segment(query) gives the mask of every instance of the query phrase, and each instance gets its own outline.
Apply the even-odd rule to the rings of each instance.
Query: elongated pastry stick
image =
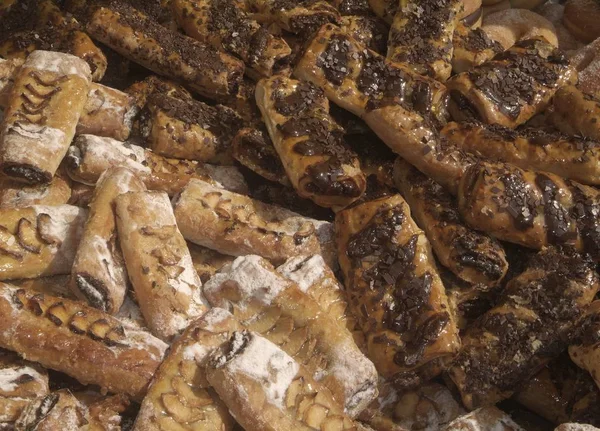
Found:
[[[600,210],[600,193],[597,189],[568,180],[563,179],[554,174],[521,169],[507,164],[482,162],[472,166],[461,180],[459,192],[459,210],[466,222],[474,228],[488,233],[496,238],[540,250],[543,246],[567,244],[591,254],[596,259],[600,258],[600,243],[598,239],[600,221],[597,216]]]
[[[455,29],[452,41],[453,45],[452,70],[455,74],[465,72],[490,60],[496,55],[503,51],[503,47],[499,43],[492,39],[480,28],[474,29],[470,28],[463,23],[459,23]]]
[[[332,247],[332,227],[330,223],[304,217],[286,209],[256,201],[248,197],[221,189],[199,180],[191,180],[173,203],[178,226],[185,238],[190,241],[216,250],[222,253],[236,256],[248,254],[258,254],[276,263],[283,263],[286,259],[301,254],[309,255],[321,254],[329,264],[333,265],[334,259]]]
[[[512,395],[517,388],[563,350],[572,338],[572,333],[600,286],[593,262],[588,255],[581,255],[569,249],[547,248],[532,258],[524,272],[509,282],[496,306],[481,317],[469,328],[462,340],[464,346],[448,372],[460,392],[464,405],[470,409],[491,405]]]
[[[113,317],[93,308],[66,299],[37,294],[0,282],[0,309],[3,315],[12,317],[0,320],[0,346],[12,350],[46,367],[68,374],[84,384],[96,384],[109,391],[128,394],[135,399],[141,400],[156,369],[161,361],[167,345],[147,332],[132,329],[124,326]]]
[[[458,121],[474,117],[488,124],[498,124],[513,128],[525,122],[546,108],[558,88],[570,83],[576,79],[575,69],[571,67],[566,57],[544,39],[531,39],[518,42],[508,50],[491,60],[469,71],[453,76],[447,83],[451,98],[449,108],[454,120]]]
[[[600,301],[594,301],[587,312],[580,330],[580,335],[576,341],[569,348],[569,353],[571,358],[577,365],[590,373],[598,386],[600,388],[600,318]]]
[[[349,303],[367,339],[368,355],[384,378],[394,379],[399,387],[414,385],[417,381],[433,376],[441,371],[441,362],[452,358],[460,346],[456,323],[450,310],[444,287],[441,281],[426,237],[412,219],[409,207],[399,194],[360,204],[340,212],[336,215],[336,229],[339,262],[345,279]]]
[[[415,71],[420,74],[432,77],[440,81],[448,80],[452,70],[451,61],[453,54],[453,35],[463,8],[462,2],[458,0],[440,0],[424,3],[414,0],[402,1],[394,17],[389,35],[387,57],[391,61],[408,64]]]
[[[86,407],[76,399],[69,390],[64,389],[49,394],[40,396],[29,404],[24,410],[15,424],[15,431],[39,431],[57,429],[80,430],[88,423],[85,417],[87,412]]]
[[[473,230],[464,225],[460,218],[456,201],[440,186],[403,160],[398,157],[394,169],[394,178],[396,185],[411,208],[411,213],[419,226],[423,228],[429,240],[436,255],[441,263],[462,279],[473,284],[480,283],[492,286],[498,284],[506,273],[508,266],[503,248],[497,241],[482,233]]]
[[[598,124],[598,118],[600,115],[600,95],[595,96],[587,94],[574,86],[566,86],[559,89],[553,99],[553,110],[550,118],[554,126],[563,132],[572,135],[587,137],[599,141],[600,139],[600,124]]]
[[[146,105],[149,97],[154,94],[159,94],[184,100],[192,99],[191,95],[182,85],[155,75],[151,75],[141,81],[135,82],[124,91],[135,99],[135,103],[140,110]]]
[[[243,120],[231,109],[221,105],[209,106],[199,101],[178,99],[162,94],[154,94],[149,97],[147,106],[140,116],[140,134],[146,139],[149,148],[157,154],[167,157],[196,160],[203,162],[222,164],[233,164],[231,153],[232,139],[243,124]]]
[[[510,416],[496,407],[491,406],[478,409],[466,415],[459,417],[442,429],[442,431],[472,431],[487,430],[510,431],[526,431],[512,420]]]
[[[0,132],[0,167],[3,173],[13,179],[30,183],[50,183],[74,135],[76,126],[85,103],[90,83],[90,69],[84,61],[71,55],[45,51],[36,51],[30,55],[19,71],[15,81]]]
[[[463,122],[459,123],[451,122],[444,127],[442,133],[451,142],[462,150],[495,161],[502,161],[513,164],[522,168],[550,172],[565,178],[570,178],[585,184],[600,184],[600,142],[576,136],[567,136],[552,130],[527,127],[514,130],[498,125],[487,125],[474,122]]]
[[[72,300],[76,300],[77,299],[74,294],[70,290],[68,286],[70,275],[57,275],[55,276],[40,277],[31,279],[13,279],[9,281],[14,286],[23,288],[29,291],[51,296],[62,297]]]
[[[70,177],[76,181],[91,185],[95,185],[103,172],[112,167],[118,166],[127,168],[137,175],[146,185],[148,189],[164,191],[171,195],[177,194],[193,178],[201,179],[240,193],[247,193],[247,185],[242,175],[237,168],[209,165],[191,161],[166,158],[158,155],[142,147],[108,138],[99,137],[91,135],[81,135],[75,139],[66,158],[66,170]]]
[[[72,192],[70,179],[64,175],[55,175],[49,184],[31,185],[26,185],[20,182],[7,179],[0,179],[0,209],[9,208],[22,208],[34,205],[39,205],[56,206],[65,204],[70,200]]]
[[[48,394],[49,390],[49,385],[47,372],[37,365],[23,360],[13,353],[2,350],[0,352],[0,429],[10,428],[19,417],[21,413],[34,398]]]
[[[207,378],[227,405],[238,422],[248,431],[319,430],[323,431],[336,430],[359,430],[356,424],[349,418],[328,389],[314,380],[309,371],[276,345],[254,332],[234,332],[224,347],[212,354],[207,364]]]
[[[92,306],[110,314],[115,314],[120,308],[123,303],[127,288],[127,274],[121,251],[117,242],[117,235],[115,215],[115,198],[121,194],[133,191],[142,191],[146,189],[143,183],[130,171],[124,168],[111,168],[102,175],[97,184],[90,206],[89,216],[84,227],[71,272],[70,288],[79,298]]]
[[[347,206],[360,197],[366,188],[366,180],[361,170],[357,155],[344,145],[342,137],[342,130],[329,114],[329,103],[323,92],[310,83],[277,76],[272,78],[261,80],[256,88],[256,99],[274,145],[292,184],[301,197],[309,198],[319,205],[338,208]]]
[[[313,298],[319,305],[323,311],[351,331],[355,330],[356,324],[356,320],[348,308],[345,292],[333,272],[320,255],[315,255],[311,256],[299,256],[290,258],[282,265],[276,269],[280,274],[296,283],[299,288]]]
[[[181,80],[205,97],[220,99],[235,93],[244,72],[244,66],[242,62],[224,53],[219,52],[195,40],[160,25],[126,3],[111,2],[109,7],[100,7],[93,13],[86,27],[91,36],[104,43],[122,55],[136,62],[158,74]]]
[[[168,354],[157,371],[146,396],[142,402],[133,431],[152,431],[177,429],[196,430],[194,429],[227,431],[232,430],[235,422],[222,402],[206,380],[204,366],[211,352],[227,341],[233,332],[244,329],[228,311],[218,308],[213,308],[200,318],[191,324],[182,335],[171,347]]]
[[[249,0],[248,3],[262,15],[267,22],[274,23],[281,28],[292,33],[304,36],[309,36],[321,26],[326,23],[330,22],[335,23],[339,22],[340,16],[336,8],[328,2],[321,0],[286,1],[282,2],[275,0]]]
[[[115,201],[119,239],[129,278],[135,291],[141,310],[153,333],[163,339],[169,340],[186,328],[192,319],[201,316],[207,309],[201,291],[201,282],[193,266],[192,260],[184,239],[178,229],[168,195],[163,192],[129,192],[116,197]]]
[[[178,23],[184,30],[187,35],[212,46],[216,49],[227,52],[243,60],[247,66],[246,73],[257,79],[270,76],[280,68],[286,64],[291,51],[284,39],[273,35],[253,19],[239,6],[239,2],[235,0],[172,0],[171,8]]]
[[[68,205],[53,206],[33,206],[25,208],[0,210],[0,280],[37,277],[69,273],[75,256],[75,252],[80,239],[84,222],[87,214],[86,210]]]
[[[194,267],[200,278],[202,283],[204,283],[210,279],[213,275],[226,265],[231,263],[235,258],[232,256],[222,254],[214,250],[189,242],[186,242],[191,255]]]
[[[363,355],[355,344],[351,333],[338,323],[334,317],[322,311],[318,303],[307,294],[301,291],[295,283],[280,276],[266,260],[257,256],[250,255],[236,259],[230,266],[224,268],[205,284],[204,292],[211,305],[232,310],[233,314],[250,329],[262,334],[307,367],[315,377],[330,389],[338,401],[343,404],[347,413],[354,417],[371,402],[377,394],[377,373],[372,363]]]

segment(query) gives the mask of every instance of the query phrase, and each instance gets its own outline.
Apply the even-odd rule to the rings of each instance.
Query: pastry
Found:
[[[558,90],[553,99],[553,109],[550,117],[552,124],[564,133],[571,135],[584,137],[596,141],[600,141],[600,125],[598,121],[600,114],[600,94],[598,98],[591,94],[587,94],[574,86],[565,86]]]
[[[575,342],[569,348],[569,353],[572,360],[580,367],[588,371],[594,379],[600,389],[600,366],[598,359],[600,356],[600,341],[599,337],[600,321],[600,301],[596,301],[592,303],[587,312],[581,327],[580,332]]]
[[[60,390],[46,395],[42,395],[31,402],[23,411],[15,424],[15,431],[39,431],[57,429],[71,429],[78,430],[88,423],[85,418],[86,413],[86,409],[73,395],[69,390]]]
[[[222,254],[214,250],[189,242],[186,243],[190,252],[194,268],[200,277],[202,283],[204,283],[210,279],[213,275],[226,265],[234,261],[236,257]]]
[[[370,16],[361,16],[352,15],[348,16],[342,16],[340,24],[340,28],[354,39],[368,48],[380,54],[385,55],[387,48],[388,33],[389,31],[387,25],[383,21],[376,17]]]
[[[456,419],[441,430],[444,431],[472,431],[487,430],[510,431],[526,431],[515,423],[509,415],[495,407],[491,406],[478,409]]]
[[[339,11],[327,1],[319,0],[283,1],[271,0],[249,0],[248,4],[260,14],[266,22],[274,23],[281,28],[292,33],[305,36],[309,36],[322,25],[329,22],[336,23],[340,20]]]
[[[452,40],[453,44],[452,71],[456,74],[465,72],[490,60],[496,55],[503,51],[503,47],[496,41],[490,38],[481,28],[475,29],[471,29],[463,24],[459,23],[456,27]]]
[[[486,15],[481,28],[487,35],[491,39],[499,43],[506,50],[510,48],[520,41],[535,39],[541,39],[558,48],[558,41],[555,28],[549,20],[538,14],[529,10],[522,8],[514,8]]]
[[[17,208],[23,208],[35,205],[57,206],[68,203],[71,198],[72,192],[70,179],[61,173],[54,176],[49,184],[27,185],[20,182],[9,179],[0,179],[0,209]]]
[[[565,9],[563,19],[563,23],[568,30],[578,39],[586,43],[592,42],[596,38],[600,37],[600,7],[595,0],[568,0],[565,5]]]

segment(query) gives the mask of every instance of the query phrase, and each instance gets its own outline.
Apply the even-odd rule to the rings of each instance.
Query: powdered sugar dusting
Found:
[[[233,318],[233,315],[228,311],[222,308],[215,307],[206,312],[201,318],[200,327],[207,331],[214,331],[218,330],[218,325],[219,325],[226,320]]]
[[[135,172],[149,174],[152,170],[143,164],[146,158],[145,149],[139,146],[119,141],[106,137],[100,137],[93,135],[81,135],[75,139],[74,144],[80,149],[79,162],[85,164],[86,157],[90,157],[94,160],[101,160],[107,165],[113,166],[118,165],[123,166]],[[78,155],[74,154],[75,158]]]
[[[91,71],[89,66],[85,61],[74,55],[51,51],[36,50],[29,55],[23,66],[25,68],[29,68],[37,70],[56,73],[62,75],[77,75],[86,80],[91,82]]]
[[[18,379],[24,375],[28,375],[37,381],[43,382],[48,379],[41,375],[38,371],[31,367],[25,366],[15,366],[17,367],[0,368],[0,396],[7,393],[15,391],[19,386]]]
[[[555,431],[597,431],[600,429],[588,424],[572,423],[565,423],[556,428]]]
[[[495,407],[485,407],[476,410],[466,415],[460,417],[448,424],[444,431],[526,431],[518,425],[505,413]]]
[[[45,214],[50,217],[42,223],[38,223],[38,229],[43,237],[55,239],[59,244],[69,240],[71,235],[79,236],[83,228],[83,224],[87,215],[87,210],[79,207],[65,204],[66,205],[52,206],[36,205],[32,206],[36,217]],[[69,252],[75,253],[75,249]]]
[[[311,287],[324,278],[330,275],[331,271],[323,259],[321,255],[314,255],[308,258],[304,256],[299,256],[290,258],[282,265],[277,268],[278,272],[287,278],[295,282],[303,292],[307,292]],[[336,284],[334,288],[340,288]]]
[[[200,364],[207,356],[213,350],[196,342],[187,346],[183,350],[183,359],[189,361],[194,361]]]
[[[43,147],[44,151],[50,153],[64,153],[67,149],[68,143],[65,138],[65,133],[60,129],[34,124],[16,122],[14,123],[7,123],[5,129],[2,134],[4,157],[12,162],[17,162],[26,163],[37,155],[35,147]]]

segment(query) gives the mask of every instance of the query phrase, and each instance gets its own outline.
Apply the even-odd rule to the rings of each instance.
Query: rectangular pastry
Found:
[[[106,7],[100,7],[94,11],[87,24],[86,29],[92,37],[104,43],[122,55],[158,74],[183,81],[200,94],[211,99],[222,99],[235,93],[244,72],[244,64],[239,60],[227,54],[218,51],[196,40],[162,26],[138,10],[126,3],[113,1]]]
[[[74,135],[76,126],[87,97],[91,79],[89,67],[83,60],[67,54],[45,51],[36,51],[29,56],[18,72],[4,113],[5,117],[0,132],[0,166],[3,173],[10,178],[29,183],[49,183],[66,153]]]
[[[225,267],[204,285],[204,292],[211,305],[231,310],[234,316],[251,330],[258,332],[280,347],[297,361],[307,367],[315,378],[330,389],[334,395],[343,405],[347,414],[355,418],[377,395],[377,373],[372,363],[363,355],[354,342],[352,334],[332,316],[324,312],[315,300],[298,288],[296,284],[278,274],[269,262],[258,256],[250,255],[238,258],[230,265]]]
[[[70,200],[72,192],[70,179],[65,174],[58,174],[54,176],[49,184],[44,184],[28,185],[21,182],[5,178],[0,179],[0,209],[17,208],[23,208],[36,205],[56,206],[66,204]]]
[[[192,260],[185,241],[178,228],[168,195],[163,192],[142,191],[132,192],[118,195],[115,199],[118,235],[129,278],[133,287],[142,312],[153,334],[165,340],[170,340],[186,328],[191,320],[203,314],[207,309],[202,295],[200,279],[193,266]]]
[[[218,308],[213,308],[200,318],[192,323],[174,343],[156,373],[147,394],[141,404],[133,431],[155,431],[171,429],[212,430],[229,431],[233,429],[235,422],[225,406],[207,381],[204,367],[211,352],[227,341],[233,332],[243,328],[228,311]]]
[[[71,271],[70,288],[77,297],[92,306],[113,315],[118,312],[124,300],[127,289],[127,274],[121,250],[117,242],[117,231],[115,215],[115,203],[117,196],[124,193],[142,191],[146,189],[142,181],[126,168],[117,167],[109,169],[103,173],[98,181],[92,200],[89,206],[89,215],[86,221]]]
[[[550,247],[540,252],[530,260],[525,271],[511,280],[502,293],[495,306],[468,328],[462,339],[463,346],[448,373],[460,392],[464,405],[470,409],[491,405],[509,397],[527,380],[564,349],[573,338],[573,332],[600,286],[594,263],[588,256],[579,254],[569,249],[558,249]]]
[[[247,192],[247,185],[240,171],[235,166],[220,166],[204,164],[193,161],[165,158],[139,146],[114,140],[110,138],[87,135],[80,135],[74,141],[68,153],[65,161],[67,173],[76,181],[91,185],[95,185],[101,174],[111,167],[119,166],[127,168],[138,176],[150,190],[166,191],[171,196],[177,194],[193,178],[198,178],[241,193]]]
[[[276,150],[293,186],[301,197],[311,199],[320,206],[339,208],[347,206],[359,198],[366,188],[366,181],[356,154],[344,145],[342,129],[329,114],[329,103],[323,92],[311,82],[293,80],[280,76],[261,80],[256,87],[256,100]]]
[[[46,395],[41,395],[32,401],[24,410],[15,424],[15,430],[28,430],[35,431],[64,429],[71,430],[78,430],[89,424],[86,418],[87,408],[67,389],[63,389]]]
[[[254,10],[258,11],[258,15],[266,22],[272,23],[289,32],[303,36],[309,36],[315,32],[318,28],[329,22],[336,23],[341,19],[338,10],[329,2],[321,0],[309,0],[285,2],[280,2],[276,0],[251,0],[247,2]]]
[[[173,203],[178,226],[187,240],[216,250],[222,253],[234,255],[258,254],[276,263],[283,263],[286,259],[301,254],[321,254],[329,264],[335,261],[331,247],[331,224],[301,216],[289,210],[260,202],[243,195],[221,189],[201,180],[191,180]]]
[[[413,221],[409,207],[399,194],[363,203],[338,213],[335,221],[340,266],[344,275],[349,304],[367,340],[367,351],[382,376],[393,381],[399,389],[408,389],[441,372],[441,363],[454,357],[460,346],[457,327],[425,233]]]
[[[446,426],[442,431],[481,431],[485,430],[504,431],[526,431],[512,420],[510,416],[496,407],[491,406],[478,409],[456,419]]]
[[[569,346],[569,354],[574,363],[583,369],[588,371],[594,379],[600,389],[600,299],[592,303],[587,311],[582,323],[578,336],[574,343]]]
[[[254,332],[246,331],[235,331],[222,348],[212,353],[207,364],[207,378],[238,422],[248,431],[321,430],[359,430],[356,424],[348,417],[331,392],[320,383],[315,381],[308,370],[276,345]]]
[[[85,209],[69,205],[58,206],[34,206],[23,208],[0,210],[0,280],[6,280],[22,278],[32,278],[70,273],[76,250],[80,240],[87,213]]]
[[[0,319],[0,346],[16,352],[32,361],[39,362],[42,366],[62,372],[85,384],[95,384],[108,391],[127,394],[138,401],[142,399],[149,383],[163,357],[167,345],[147,332],[135,330],[124,326],[112,316],[74,301],[31,292],[0,282],[0,312],[11,319]]]

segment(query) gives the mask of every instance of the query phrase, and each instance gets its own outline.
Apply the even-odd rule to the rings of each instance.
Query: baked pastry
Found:
[[[407,389],[427,378],[433,377],[441,371],[441,361],[451,359],[459,349],[460,342],[454,317],[450,311],[444,287],[439,277],[430,246],[424,233],[412,220],[409,207],[399,194],[364,203],[342,211],[337,214],[335,222],[340,266],[344,275],[349,304],[366,337],[369,358],[374,362],[381,376],[393,380],[398,387]]]
[[[541,38],[519,41],[508,50],[489,61],[469,71],[454,76],[447,81],[447,86],[450,91],[449,109],[454,121],[475,118],[489,124],[498,124],[512,128],[522,124],[546,108],[557,89],[574,81],[576,77],[576,73],[564,55],[557,51],[555,47]]]
[[[565,5],[565,9],[563,19],[563,23],[568,30],[580,40],[586,43],[592,42],[596,38],[600,37],[600,27],[599,23],[600,13],[600,6],[593,0],[568,0]]]
[[[463,0],[463,8],[458,14],[462,24],[469,27],[474,29],[480,27],[482,19],[482,0]]]
[[[280,28],[295,34],[299,34],[303,36],[309,36],[321,26],[329,22],[334,23],[338,23],[340,19],[339,11],[328,2],[323,0],[304,0],[298,1],[282,2],[275,0],[249,0],[247,4],[259,13],[262,17],[263,21],[276,24]]]
[[[54,176],[49,184],[27,185],[20,182],[8,179],[0,179],[0,209],[17,208],[23,208],[35,205],[57,206],[68,203],[71,197],[72,192],[70,179],[65,175],[61,173]]]
[[[256,99],[276,150],[280,157],[289,179],[300,196],[311,199],[320,206],[339,208],[349,205],[361,196],[365,189],[366,182],[357,157],[343,142],[343,131],[329,114],[329,103],[323,92],[311,83],[276,76],[271,78],[261,80],[256,88]]]
[[[568,134],[592,139],[596,141],[600,141],[600,125],[598,121],[600,114],[600,98],[584,92],[574,86],[565,86],[558,90],[553,99],[553,109],[550,116],[552,124],[564,133]]]
[[[557,48],[559,46],[555,28],[549,20],[538,14],[529,10],[522,8],[514,8],[490,14],[485,16],[481,29],[486,33],[489,38],[499,43],[506,50],[510,48],[521,41],[535,39],[539,39],[543,40]]]
[[[380,54],[385,55],[387,48],[387,43],[389,30],[386,24],[379,18],[372,16],[361,16],[351,15],[342,17],[339,25],[341,30],[347,33],[354,39],[368,48]]]
[[[244,72],[244,66],[242,62],[227,54],[219,52],[191,38],[162,26],[126,3],[113,1],[106,7],[100,7],[94,11],[85,28],[92,37],[107,45],[122,55],[140,64],[158,74],[181,80],[201,95],[209,98],[220,99],[235,93]]]
[[[435,254],[441,263],[460,278],[472,284],[497,285],[507,272],[508,266],[504,250],[499,243],[485,234],[475,231],[464,225],[459,214],[457,202],[439,185],[424,175],[415,168],[399,158],[396,162],[394,168],[394,179],[397,187],[411,209],[411,214],[417,223],[425,232]]]
[[[69,176],[76,181],[91,185],[95,185],[102,173],[112,167],[125,167],[134,173],[144,182],[148,189],[153,190],[165,191],[170,195],[176,195],[192,178],[198,178],[241,193],[247,192],[247,185],[238,168],[203,164],[194,161],[165,158],[139,146],[93,135],[80,135],[73,141],[65,160],[66,169]]]
[[[62,297],[73,300],[77,299],[68,286],[70,275],[64,274],[66,275],[59,275],[42,277],[27,279],[15,279],[9,281],[14,286],[23,288],[29,291],[57,297]]]
[[[594,263],[588,255],[581,255],[569,249],[547,248],[532,258],[523,272],[508,283],[495,306],[476,321],[466,332],[462,339],[463,346],[448,373],[460,392],[464,405],[470,409],[492,405],[511,396],[518,387],[563,350],[572,339],[572,333],[600,286]]]
[[[0,210],[0,280],[6,280],[22,278],[31,278],[69,273],[74,259],[77,246],[81,237],[83,225],[87,215],[86,210],[70,205],[53,206],[34,206],[22,208]]]
[[[151,75],[142,80],[135,82],[125,89],[125,92],[131,96],[134,100],[136,105],[139,110],[143,109],[146,105],[150,96],[155,95],[159,95],[171,97],[182,100],[188,100],[192,99],[192,96],[184,86],[173,81],[155,75]]]
[[[240,1],[232,0],[173,0],[170,5],[177,22],[184,30],[188,36],[210,45],[216,49],[226,52],[243,60],[246,65],[246,74],[256,79],[270,76],[286,65],[292,51],[283,38],[271,34],[239,6]]]
[[[29,56],[16,77],[0,131],[0,168],[5,175],[16,180],[34,184],[50,182],[67,150],[74,135],[76,126],[86,99],[90,83],[90,71],[88,66],[82,59],[66,54],[44,51],[36,51]]]
[[[600,37],[577,51],[572,58],[571,62],[578,72],[579,79],[576,86],[585,93],[593,96],[597,98],[600,97],[600,86],[598,82],[598,71],[600,68]]]
[[[278,274],[269,262],[258,256],[251,255],[238,258],[230,265],[225,267],[204,285],[204,293],[212,306],[230,310],[237,319],[251,330],[258,332],[306,367],[316,379],[329,388],[349,416],[356,417],[377,395],[377,373],[372,363],[363,355],[354,342],[352,334],[331,315],[324,313],[318,303],[291,281]]]
[[[189,242],[187,244],[192,260],[194,267],[199,276],[202,283],[204,283],[210,279],[213,275],[226,265],[234,261],[236,257],[222,254],[214,250]]]
[[[510,418],[510,416],[494,406],[490,406],[478,409],[456,419],[446,426],[442,431],[472,431],[487,430],[510,431],[526,431]]]
[[[558,177],[554,174],[521,169],[511,165],[499,163],[482,162],[471,167],[462,179],[459,191],[459,210],[465,221],[474,228],[488,233],[496,238],[539,250],[545,246],[567,244],[591,254],[595,260],[599,257],[598,225],[599,221],[597,217],[600,193],[597,189]]]
[[[139,191],[131,191],[115,197],[115,207],[119,241],[130,281],[133,287],[143,315],[153,334],[165,340],[170,340],[184,330],[194,318],[201,316],[207,309],[201,290],[201,283],[198,275],[194,269],[191,257],[185,241],[178,228],[168,196],[165,192]]]
[[[146,140],[148,147],[157,154],[167,157],[194,160],[204,162],[229,165],[233,164],[233,159],[231,153],[232,140],[243,124],[243,120],[235,111],[222,105],[210,106],[202,102],[191,99],[187,100],[178,99],[164,94],[152,94],[148,99],[146,107],[142,112],[139,119],[141,136]]]
[[[563,21],[565,5],[560,3],[546,2],[545,3],[536,8],[535,12],[539,14],[551,22],[555,29],[558,42],[558,47],[570,57],[575,51],[585,45],[579,41],[575,37],[565,26],[562,21]]]
[[[92,306],[110,314],[115,314],[122,306],[127,289],[127,274],[121,250],[117,242],[117,230],[115,216],[115,199],[121,194],[146,190],[144,184],[130,171],[124,168],[111,168],[101,175],[89,207],[89,215],[86,221],[71,271],[70,288],[78,298]]]
[[[453,45],[452,66],[452,71],[457,74],[465,72],[490,60],[505,49],[496,41],[492,39],[481,28],[471,29],[460,22],[455,29],[452,41]]]
[[[248,431],[319,430],[357,430],[361,429],[348,417],[331,392],[324,386],[313,379],[311,373],[279,347],[254,332],[244,331],[233,333],[223,347],[212,354],[207,364],[207,378],[240,424]]]
[[[394,0],[367,0],[372,11],[375,15],[384,20],[387,24],[391,25],[399,7],[399,3]]]
[[[39,431],[57,429],[65,429],[63,428],[78,430],[88,423],[85,418],[86,411],[85,406],[78,401],[69,390],[60,390],[46,395],[42,395],[31,402],[23,411],[15,424],[15,431],[26,431],[24,430]]]
[[[227,341],[233,332],[243,328],[232,315],[223,309],[213,308],[200,318],[192,323],[174,343],[157,371],[140,408],[133,431],[152,431],[178,429],[199,429],[228,431],[233,429],[235,422],[226,407],[208,383],[204,367],[211,352]]]
[[[8,60],[4,59],[0,59],[0,107],[3,109],[8,105],[8,101],[11,93],[14,82],[14,76],[16,72],[23,64],[23,60],[19,59],[14,59]]]
[[[579,334],[576,340],[569,348],[569,353],[572,360],[580,367],[588,371],[594,379],[600,389],[600,364],[598,360],[600,356],[600,342],[599,338],[600,318],[600,301],[596,301],[591,304],[588,310],[581,326]]]
[[[71,205],[77,206],[83,208],[87,208],[92,199],[95,186],[84,184],[73,180],[71,188],[71,195],[67,203]]]
[[[321,254],[329,265],[333,265],[334,260],[332,238],[332,227],[330,223],[303,217],[289,210],[260,202],[251,198],[221,189],[201,180],[191,180],[173,203],[178,226],[185,238],[194,243],[214,249],[222,253],[237,256],[248,254],[258,254],[277,264],[283,263],[288,258],[302,254],[306,255]]]
[[[3,315],[12,317],[0,320],[0,347],[6,348],[39,363],[43,366],[68,374],[84,384],[94,384],[113,392],[128,394],[135,399],[141,400],[154,373],[161,361],[167,345],[148,333],[123,326],[119,321],[103,312],[74,301],[31,292],[0,282],[0,309]]]
[[[591,425],[578,423],[566,423],[558,426],[554,431],[596,431],[600,428],[597,428]]]
[[[549,172],[565,178],[569,178],[582,183],[595,185],[600,184],[600,144],[595,141],[578,136],[568,136],[546,128],[521,127],[517,131],[498,125],[487,125],[476,122],[450,122],[440,131],[453,145],[462,150],[483,159],[506,162],[522,168]],[[570,110],[575,111],[575,105],[569,104]]]
[[[401,3],[394,17],[389,35],[387,57],[390,61],[403,63],[419,74],[428,76],[441,81],[446,81],[452,72],[451,61],[453,54],[453,46],[452,42],[453,34],[460,18],[460,13],[464,8],[461,0],[441,0],[425,3],[414,0],[409,0]]]

